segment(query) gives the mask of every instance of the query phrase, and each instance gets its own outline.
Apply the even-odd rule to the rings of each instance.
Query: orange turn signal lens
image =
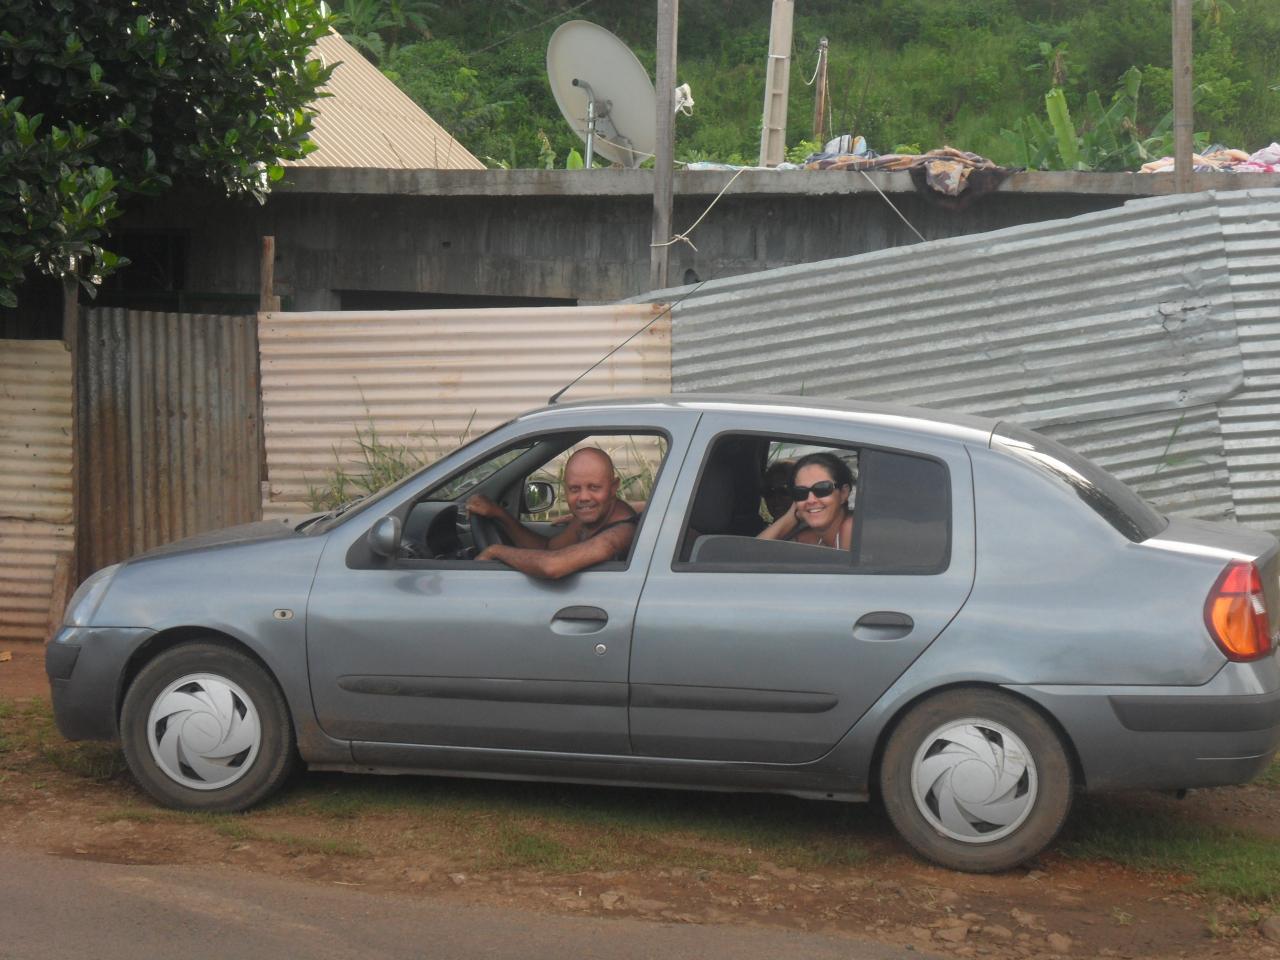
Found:
[[[1222,573],[1206,601],[1205,608],[1205,622],[1216,643],[1231,661],[1244,661],[1258,659],[1270,653],[1272,649],[1268,615],[1259,572],[1254,564],[1234,560]]]

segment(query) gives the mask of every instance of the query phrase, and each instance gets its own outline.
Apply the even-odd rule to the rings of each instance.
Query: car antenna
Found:
[[[615,346],[584,371],[551,396],[547,402],[548,406],[556,404],[562,395],[587,375],[664,316],[669,315],[674,308],[695,293],[711,278],[707,278],[698,282],[692,289],[677,300],[669,304],[661,311],[623,341]]]

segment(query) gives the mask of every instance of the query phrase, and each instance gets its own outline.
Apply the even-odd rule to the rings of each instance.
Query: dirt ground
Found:
[[[998,876],[970,876],[931,867],[912,857],[895,837],[882,813],[869,809],[859,839],[871,848],[866,864],[800,870],[763,861],[751,876],[715,868],[720,851],[707,844],[708,869],[675,864],[564,875],[527,869],[468,873],[446,857],[431,858],[405,839],[423,824],[391,810],[322,827],[336,833],[330,844],[357,843],[364,856],[335,856],[332,849],[295,846],[213,829],[199,818],[105,815],[103,811],[151,808],[125,776],[102,781],[55,772],[35,783],[0,779],[0,842],[59,855],[125,864],[218,862],[253,871],[432,897],[598,915],[616,914],[670,923],[756,925],[867,937],[941,956],[1010,958],[1066,956],[1137,958],[1212,957],[1247,960],[1280,959],[1280,942],[1263,932],[1271,908],[1255,909],[1190,893],[1183,877],[1142,873],[1104,862],[1068,858],[1051,850],[1029,867]],[[1280,790],[1248,786],[1195,793],[1183,801],[1146,794],[1133,801],[1159,810],[1175,804],[1180,816],[1195,822],[1236,827],[1280,841]],[[0,698],[18,701],[48,697],[40,643],[0,643]],[[270,828],[280,835],[304,835],[318,829],[314,817],[273,816]],[[335,793],[347,779],[332,775]]]

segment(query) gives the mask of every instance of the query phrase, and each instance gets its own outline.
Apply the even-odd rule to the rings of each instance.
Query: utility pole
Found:
[[[665,244],[670,240],[673,196],[674,142],[674,91],[676,83],[676,68],[678,0],[659,0],[657,14],[656,81],[656,124],[654,170],[654,203],[652,225],[650,290],[662,289],[668,286],[668,255],[670,247]]]
[[[1192,27],[1191,0],[1173,0],[1172,7],[1173,30],[1172,59],[1175,150],[1174,187],[1176,193],[1189,193],[1193,188],[1194,175],[1193,158],[1192,47]]]
[[[760,166],[775,166],[784,160],[792,37],[793,31],[794,0],[773,0],[772,11],[759,162]]]
[[[813,128],[813,139],[822,144],[824,140],[826,105],[828,93],[828,38],[822,37],[819,42],[817,68],[815,74],[815,98]]]

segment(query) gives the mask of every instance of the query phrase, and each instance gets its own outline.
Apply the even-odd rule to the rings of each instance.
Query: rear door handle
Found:
[[[864,614],[854,625],[853,634],[856,639],[873,642],[880,642],[900,639],[910,634],[914,628],[914,621],[908,614],[891,611],[877,611]]]
[[[608,615],[603,609],[591,606],[569,606],[557,611],[551,622],[551,627],[554,632],[566,635],[585,635],[601,631],[608,623]]]

